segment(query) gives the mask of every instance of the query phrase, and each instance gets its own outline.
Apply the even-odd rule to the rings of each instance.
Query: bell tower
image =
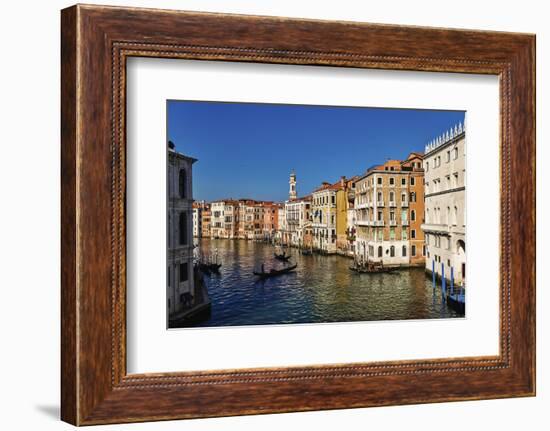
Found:
[[[294,200],[297,198],[296,183],[296,175],[294,171],[295,170],[293,170],[290,175],[289,184],[289,200]]]

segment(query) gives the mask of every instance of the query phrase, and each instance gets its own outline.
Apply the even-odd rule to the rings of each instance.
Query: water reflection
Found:
[[[222,264],[219,275],[205,276],[212,304],[209,320],[192,324],[197,327],[216,326],[362,321],[446,318],[461,317],[442,302],[439,290],[434,291],[422,268],[413,268],[392,273],[372,274],[358,274],[349,270],[351,260],[338,256],[303,256],[298,250],[290,249],[291,263],[297,262],[298,266],[294,272],[263,280],[253,275],[253,270],[259,270],[263,262],[267,271],[271,268],[282,268],[285,264],[273,258],[274,248],[267,244],[241,240],[219,240],[201,239],[200,252],[207,256],[217,252],[219,260]]]

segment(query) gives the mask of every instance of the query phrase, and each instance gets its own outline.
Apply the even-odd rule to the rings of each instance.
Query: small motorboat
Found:
[[[279,260],[287,262],[285,261],[288,261],[290,259],[291,255],[286,255],[283,251],[283,254],[280,254],[274,253],[274,257]]]
[[[296,264],[280,269],[272,269],[269,271],[262,271],[260,272],[254,271],[253,274],[260,277],[261,278],[268,278],[276,276],[290,272],[297,268],[297,264]]]

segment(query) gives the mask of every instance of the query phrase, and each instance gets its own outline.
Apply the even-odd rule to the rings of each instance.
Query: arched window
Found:
[[[395,247],[392,245],[390,248],[390,257],[395,257]]]
[[[179,215],[179,244],[182,245],[187,245],[188,240],[187,219],[187,213],[183,212],[182,211]]]
[[[451,224],[451,214],[450,207],[447,207],[446,219],[446,223],[449,224]]]
[[[407,256],[407,248],[404,244],[402,247],[402,256],[405,257]]]
[[[454,212],[453,221],[453,225],[457,225],[458,221],[457,222],[458,218],[458,210],[457,206],[454,206]]]
[[[186,198],[186,185],[187,181],[186,170],[182,168],[179,172],[179,194],[180,198]]]
[[[382,257],[383,253],[383,251],[382,246],[379,246],[378,249],[378,257]]]
[[[392,203],[395,199],[394,198],[394,192],[390,192],[389,195],[389,199]]]

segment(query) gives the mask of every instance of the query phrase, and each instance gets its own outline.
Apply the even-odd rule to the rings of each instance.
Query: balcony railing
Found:
[[[406,199],[405,201],[401,201],[401,206],[404,207],[408,207],[409,205],[409,203]]]
[[[390,220],[389,223],[390,226],[397,226],[397,221],[395,220]]]
[[[379,227],[384,226],[384,220],[377,220],[372,223],[374,223],[373,226],[377,226]]]
[[[384,205],[384,201],[377,201],[377,206],[379,207],[383,207]]]
[[[402,226],[407,226],[409,225],[409,221],[407,220],[402,220],[401,222]]]
[[[389,204],[390,207],[396,207],[397,205],[395,201],[390,201]]]

